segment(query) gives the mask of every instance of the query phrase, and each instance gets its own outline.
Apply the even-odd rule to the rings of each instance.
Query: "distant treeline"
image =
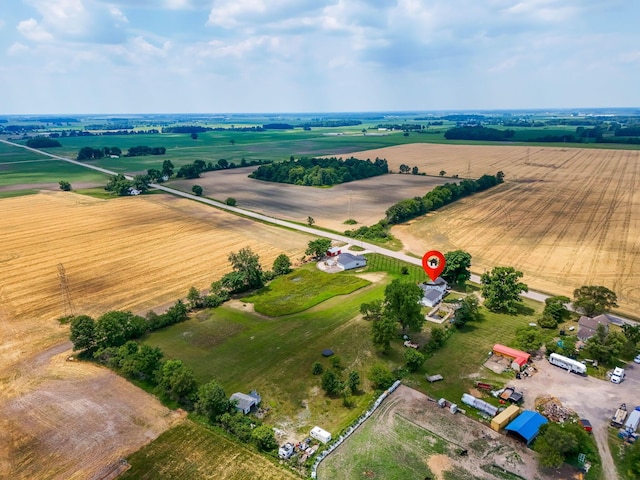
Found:
[[[504,141],[511,140],[515,134],[515,133],[512,129],[502,130],[480,126],[466,126],[462,127],[456,127],[449,130],[444,134],[445,138],[451,140],[472,140],[495,141]]]
[[[265,124],[261,127],[265,130],[283,130],[292,129],[296,128],[293,125],[285,123],[271,123],[269,124]]]
[[[351,157],[345,160],[333,157],[324,159],[318,158],[302,158],[298,160],[292,159],[285,161],[262,166],[249,175],[250,178],[280,183],[310,186],[328,186],[381,175],[389,172],[387,160],[378,158],[374,161],[368,160],[361,160]]]
[[[312,127],[317,128],[337,127],[354,126],[360,125],[363,123],[358,120],[314,120],[300,124],[304,128],[310,128]]]
[[[26,146],[33,148],[45,148],[60,147],[62,146],[60,142],[56,140],[47,137],[39,136],[31,138],[26,142]]]
[[[390,224],[398,224],[430,212],[459,199],[490,188],[504,182],[504,173],[500,171],[495,175],[484,175],[477,180],[471,180],[467,179],[463,180],[459,183],[448,183],[437,187],[422,197],[417,197],[400,201],[389,208],[386,212],[386,221]]]
[[[80,161],[85,160],[97,159],[112,155],[121,156],[122,152],[120,148],[116,147],[104,147],[102,148],[82,147],[78,153],[76,159]],[[128,152],[123,156],[127,157],[131,157],[151,155],[164,155],[166,152],[166,147],[161,147],[136,146],[128,149]]]
[[[272,162],[269,160],[252,160],[248,161],[243,158],[239,164],[230,162],[225,159],[219,159],[216,163],[210,162],[205,162],[202,160],[196,160],[190,164],[182,165],[177,172],[176,177],[190,179],[199,178],[202,172],[215,171],[225,169],[232,169],[242,167],[262,165],[270,163]],[[151,175],[152,169],[147,172]]]
[[[614,136],[618,137],[623,136],[640,136],[640,126],[635,126],[633,127],[622,128],[615,130]]]
[[[374,128],[384,128],[392,130],[402,130],[406,131],[410,130],[417,131],[421,130],[425,127],[420,124],[411,124],[407,123],[405,124],[379,124]]]

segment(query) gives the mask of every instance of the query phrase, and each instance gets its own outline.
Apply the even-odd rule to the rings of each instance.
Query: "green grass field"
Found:
[[[209,478],[220,480],[294,479],[299,477],[280,467],[240,443],[233,441],[210,429],[188,420],[164,433],[151,443],[134,454],[128,460],[132,467],[118,478],[122,479],[177,480],[187,480]]]
[[[332,479],[355,480],[365,478],[382,478],[386,480],[422,480],[426,478],[436,478],[426,464],[426,459],[432,455],[454,455],[457,447],[435,434],[396,414],[392,418],[392,426],[386,421],[371,419],[364,423],[349,439],[342,450],[330,456],[319,465],[318,479]],[[473,475],[459,467],[455,467],[450,471],[442,473],[445,480],[473,480]],[[348,451],[343,453],[344,448]]]
[[[345,295],[370,284],[368,281],[346,273],[330,274],[320,271],[313,263],[300,268],[289,274],[276,279],[253,295],[244,298],[243,300],[254,304],[255,311],[272,317],[276,317],[301,312],[337,295]]]

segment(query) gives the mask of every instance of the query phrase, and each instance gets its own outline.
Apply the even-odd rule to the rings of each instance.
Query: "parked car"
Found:
[[[640,364],[640,354],[636,356],[633,361],[638,364]]]
[[[587,419],[580,419],[580,423],[584,430],[590,433],[592,432],[592,426],[589,420]]]

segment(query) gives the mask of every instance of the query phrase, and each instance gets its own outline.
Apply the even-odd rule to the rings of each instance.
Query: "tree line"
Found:
[[[31,148],[47,148],[60,147],[63,145],[58,141],[49,137],[39,136],[28,139],[25,145]]]
[[[86,160],[98,159],[112,155],[121,156],[123,151],[118,147],[112,147],[94,148],[86,146],[80,149],[75,160],[81,161]],[[122,156],[127,157],[131,157],[151,155],[163,155],[167,152],[165,147],[136,146],[128,149],[128,151]]]
[[[324,159],[318,158],[302,158],[297,160],[292,158],[287,161],[261,166],[248,176],[251,178],[280,183],[310,186],[328,186],[381,175],[389,172],[387,160],[376,158],[373,162],[369,160],[360,160],[353,157],[343,160],[339,158],[333,157]]]

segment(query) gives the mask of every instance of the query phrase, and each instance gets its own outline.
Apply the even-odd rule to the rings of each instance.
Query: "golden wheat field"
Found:
[[[450,175],[476,178],[486,173],[493,174],[502,169],[506,183],[494,189],[462,200],[436,213],[393,229],[393,233],[402,240],[407,250],[420,255],[432,247],[446,251],[461,248],[473,254],[473,270],[478,273],[497,265],[511,265],[525,273],[525,282],[532,288],[555,294],[571,295],[574,288],[588,284],[607,286],[617,293],[621,312],[636,316],[640,314],[640,182],[640,151],[501,146],[477,146],[415,144],[368,151],[365,155],[386,158],[394,171],[403,163],[431,174],[444,170]]]
[[[269,270],[277,254],[288,253],[294,261],[302,255],[310,238],[302,234],[282,230],[228,214],[197,203],[167,195],[101,200],[66,192],[44,192],[37,195],[1,199],[0,300],[0,412],[2,435],[0,441],[0,478],[68,478],[76,466],[82,473],[79,478],[88,478],[116,455],[136,450],[174,423],[173,416],[153,398],[110,372],[89,364],[59,361],[69,355],[68,328],[56,322],[64,312],[58,266],[64,265],[71,300],[76,314],[84,313],[95,316],[113,309],[127,309],[142,314],[150,309],[165,306],[185,296],[191,285],[203,289],[229,271],[228,254],[249,246],[259,255],[264,268]],[[65,441],[53,442],[52,434],[66,431]],[[94,460],[81,469],[75,462],[86,463],[88,458]],[[117,398],[122,395],[133,400],[122,403]],[[106,425],[103,429],[87,428],[96,425]],[[122,414],[122,405],[127,405],[127,415]]]

